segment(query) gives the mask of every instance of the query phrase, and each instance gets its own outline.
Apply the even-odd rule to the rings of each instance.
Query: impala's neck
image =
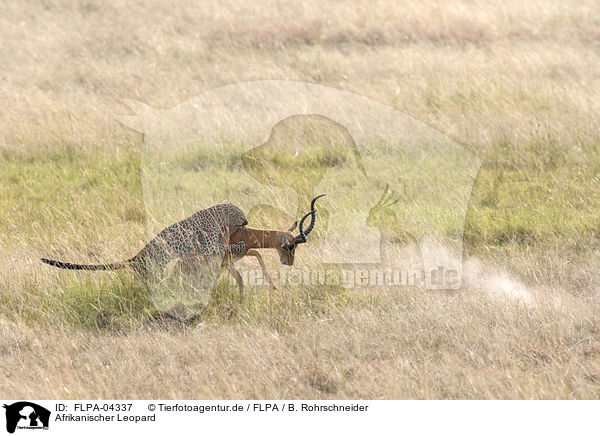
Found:
[[[286,237],[286,240],[290,239],[291,233],[286,231],[274,230],[266,230],[247,227],[242,227],[242,228],[230,235],[230,243],[244,241],[248,249],[255,248],[280,248],[282,244],[281,236]]]

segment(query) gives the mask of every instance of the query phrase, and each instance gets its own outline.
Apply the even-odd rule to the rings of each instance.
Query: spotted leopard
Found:
[[[223,203],[199,211],[187,218],[171,225],[163,230],[155,237],[135,256],[123,262],[104,264],[76,264],[43,258],[42,262],[59,268],[77,270],[115,270],[130,267],[141,274],[151,272],[156,273],[162,271],[170,261],[187,256],[224,256],[228,254],[243,254],[248,250],[244,241],[229,244],[229,234],[249,224],[243,211],[230,203]]]

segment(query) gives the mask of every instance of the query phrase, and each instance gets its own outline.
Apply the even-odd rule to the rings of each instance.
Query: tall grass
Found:
[[[6,397],[103,398],[596,398],[600,397],[600,309],[598,299],[600,150],[599,5],[591,0],[567,5],[555,0],[510,1],[496,7],[483,2],[409,2],[377,1],[368,7],[340,1],[323,10],[320,2],[251,5],[234,0],[219,5],[185,1],[171,8],[155,2],[45,1],[7,2],[0,6],[0,96],[0,163],[0,384]],[[430,292],[417,288],[348,290],[340,287],[290,286],[277,290],[248,286],[243,301],[228,280],[221,280],[201,317],[188,322],[151,317],[155,311],[146,285],[127,273],[96,273],[52,270],[37,260],[43,255],[91,262],[116,261],[135,253],[147,239],[140,167],[142,136],[118,124],[112,115],[129,111],[120,101],[131,97],[157,107],[169,107],[203,91],[226,83],[268,78],[305,80],[355,92],[391,105],[466,144],[482,158],[465,222],[465,259],[473,269],[460,292]],[[202,149],[180,159],[182,189],[193,189],[187,174],[209,170],[218,175],[201,189],[222,189],[225,177],[235,171],[241,144],[233,145],[231,155],[216,155]],[[231,192],[244,189],[229,180]]]

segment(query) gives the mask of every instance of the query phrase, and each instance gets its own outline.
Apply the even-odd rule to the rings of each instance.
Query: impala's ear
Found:
[[[296,228],[298,224],[298,223],[297,219],[293,224],[288,230],[289,232],[293,232]]]
[[[282,244],[281,246],[282,248],[286,246],[287,245],[287,241],[285,237],[282,235],[280,235],[280,240]]]

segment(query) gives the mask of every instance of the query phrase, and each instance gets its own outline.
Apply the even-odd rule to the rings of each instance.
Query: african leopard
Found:
[[[313,198],[310,211],[304,215],[300,222],[296,221],[287,231],[255,229],[247,226],[248,222],[243,211],[229,203],[219,204],[200,211],[189,217],[164,229],[135,256],[123,262],[107,264],[75,264],[42,258],[43,262],[59,268],[78,270],[115,270],[130,267],[140,274],[151,272],[155,273],[164,269],[170,261],[177,258],[182,260],[184,265],[192,258],[206,256],[222,256],[222,266],[228,269],[238,284],[241,297],[243,288],[243,279],[233,264],[247,255],[256,257],[267,280],[275,287],[268,273],[260,252],[255,248],[272,248],[278,251],[282,265],[293,265],[297,246],[307,242],[307,237],[314,227],[316,211],[315,202],[326,194],[322,194]],[[299,229],[299,236],[292,235],[297,225]],[[305,230],[304,223],[310,216],[311,221]]]
[[[228,254],[243,255],[247,250],[244,240],[229,244],[229,235],[248,224],[244,212],[230,203],[223,203],[199,211],[187,218],[171,225],[163,230],[155,237],[135,256],[123,262],[104,264],[76,264],[41,258],[43,262],[55,267],[76,270],[115,270],[130,267],[140,274],[149,272],[158,273],[162,271],[171,260],[188,256],[224,256]]]

